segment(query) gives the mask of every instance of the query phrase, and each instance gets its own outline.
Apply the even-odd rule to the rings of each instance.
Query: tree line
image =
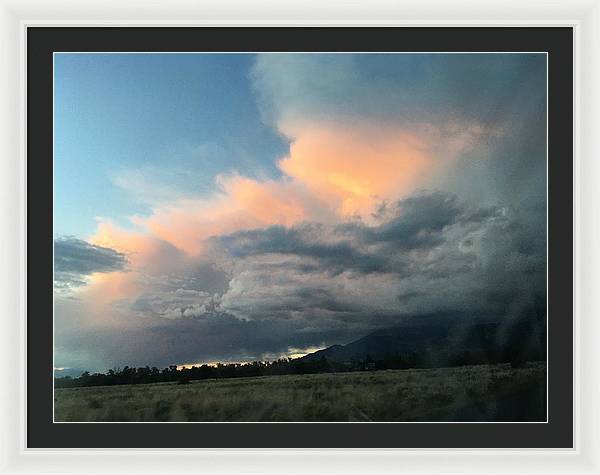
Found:
[[[55,388],[61,388],[130,384],[140,384],[170,382],[186,383],[193,380],[231,378],[294,374],[309,374],[329,372],[356,371],[376,368],[370,359],[345,363],[334,362],[324,358],[314,361],[306,361],[288,358],[271,361],[255,361],[247,363],[218,363],[214,365],[204,365],[180,368],[174,365],[161,369],[154,367],[126,367],[110,369],[105,373],[94,373],[86,372],[75,378],[68,376],[55,378]]]
[[[430,367],[496,363],[509,361],[514,365],[524,364],[525,360],[519,361],[509,358],[490,357],[489,353],[468,350],[448,355],[442,359],[423,352],[387,355],[377,360],[368,355],[363,359],[341,362],[322,357],[318,359],[289,358],[270,361],[256,361],[245,363],[219,363],[215,365],[204,364],[197,366],[179,368],[174,365],[161,369],[152,366],[113,368],[104,373],[94,373],[86,372],[75,378],[68,376],[55,378],[55,388],[71,388],[75,387],[174,382],[185,384],[192,380],[215,379],[294,374],[308,374],[342,372],[394,369],[425,368]]]

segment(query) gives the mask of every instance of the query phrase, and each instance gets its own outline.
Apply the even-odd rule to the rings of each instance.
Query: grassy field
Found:
[[[170,383],[55,389],[55,421],[62,421],[534,421],[546,420],[546,363],[529,363],[522,368],[512,368],[508,365],[487,365],[432,369],[395,370],[307,375],[291,375],[194,381],[184,385]]]

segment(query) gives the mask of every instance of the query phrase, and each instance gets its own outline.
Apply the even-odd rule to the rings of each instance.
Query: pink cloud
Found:
[[[136,225],[146,231],[142,234],[132,233],[102,222],[92,242],[133,254],[134,263],[149,267],[156,259],[156,248],[159,242],[166,242],[192,256],[203,253],[205,239],[245,229],[254,229],[272,225],[290,226],[306,220],[326,222],[358,217],[368,221],[375,207],[384,200],[400,199],[419,187],[444,164],[439,152],[440,140],[448,144],[446,158],[450,158],[466,146],[471,138],[472,132],[457,131],[445,137],[439,132],[422,127],[419,132],[403,130],[391,124],[346,125],[320,125],[296,126],[289,154],[277,163],[283,174],[282,178],[262,181],[237,175],[217,177],[218,192],[208,198],[179,200],[156,207],[150,216],[132,218]]]

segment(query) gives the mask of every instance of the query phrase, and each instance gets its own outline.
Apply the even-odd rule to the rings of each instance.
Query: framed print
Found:
[[[22,271],[23,407],[21,460],[31,464],[28,454],[60,452],[66,454],[104,452],[107,471],[129,454],[151,453],[162,469],[184,453],[191,463],[210,454],[228,457],[215,471],[244,459],[256,471],[259,453],[289,462],[311,452],[325,457],[297,465],[297,470],[364,471],[370,462],[386,456],[416,473],[442,469],[426,454],[466,454],[452,462],[463,469],[477,451],[503,463],[493,470],[534,471],[552,458],[556,472],[585,473],[581,460],[592,460],[590,423],[581,417],[580,389],[597,390],[579,354],[597,327],[580,319],[576,303],[586,286],[576,273],[579,254],[577,227],[582,211],[577,185],[580,112],[591,108],[592,101],[578,109],[580,26],[559,22],[545,25],[327,24],[156,24],[68,25],[23,23]]]
[[[428,29],[52,29],[28,28],[28,108],[52,105],[52,124],[45,113],[28,112],[29,149],[44,157],[41,131],[52,132],[53,160],[34,188],[39,191],[53,177],[51,254],[40,242],[34,249],[53,257],[52,332],[29,330],[28,384],[38,388],[28,407],[29,444],[42,443],[46,427],[74,435],[73,443],[85,443],[79,432],[99,430],[94,423],[119,423],[128,429],[161,433],[170,421],[171,440],[179,446],[195,432],[194,446],[256,443],[322,446],[365,445],[359,434],[371,433],[369,445],[418,447],[439,437],[439,445],[460,444],[457,429],[477,446],[572,446],[572,408],[569,366],[552,368],[553,360],[568,361],[572,351],[569,292],[551,293],[552,287],[571,288],[571,279],[559,269],[572,267],[567,223],[572,221],[570,206],[554,207],[549,188],[569,197],[572,183],[561,179],[573,164],[562,157],[571,148],[572,29],[447,30],[444,51],[423,42]],[[43,336],[52,346],[54,380],[44,391],[38,354]],[[32,209],[28,230],[35,237],[43,234]],[[146,48],[130,52],[130,38],[144,38]],[[415,51],[397,50],[400,43],[422,45]],[[512,427],[515,435],[501,442],[494,439]],[[352,43],[360,31],[369,32],[369,40]],[[31,288],[46,275],[29,273]],[[466,52],[464,40],[474,44],[479,38],[479,49]],[[43,303],[39,289],[28,308]],[[306,437],[318,423],[320,434]]]

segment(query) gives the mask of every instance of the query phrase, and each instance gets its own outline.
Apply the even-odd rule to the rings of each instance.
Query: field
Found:
[[[511,368],[509,364],[469,366],[451,368],[395,370],[303,375],[290,375],[193,381],[188,384],[168,383],[55,389],[55,421],[301,421],[542,421],[546,419],[546,363],[527,363],[523,368]]]

